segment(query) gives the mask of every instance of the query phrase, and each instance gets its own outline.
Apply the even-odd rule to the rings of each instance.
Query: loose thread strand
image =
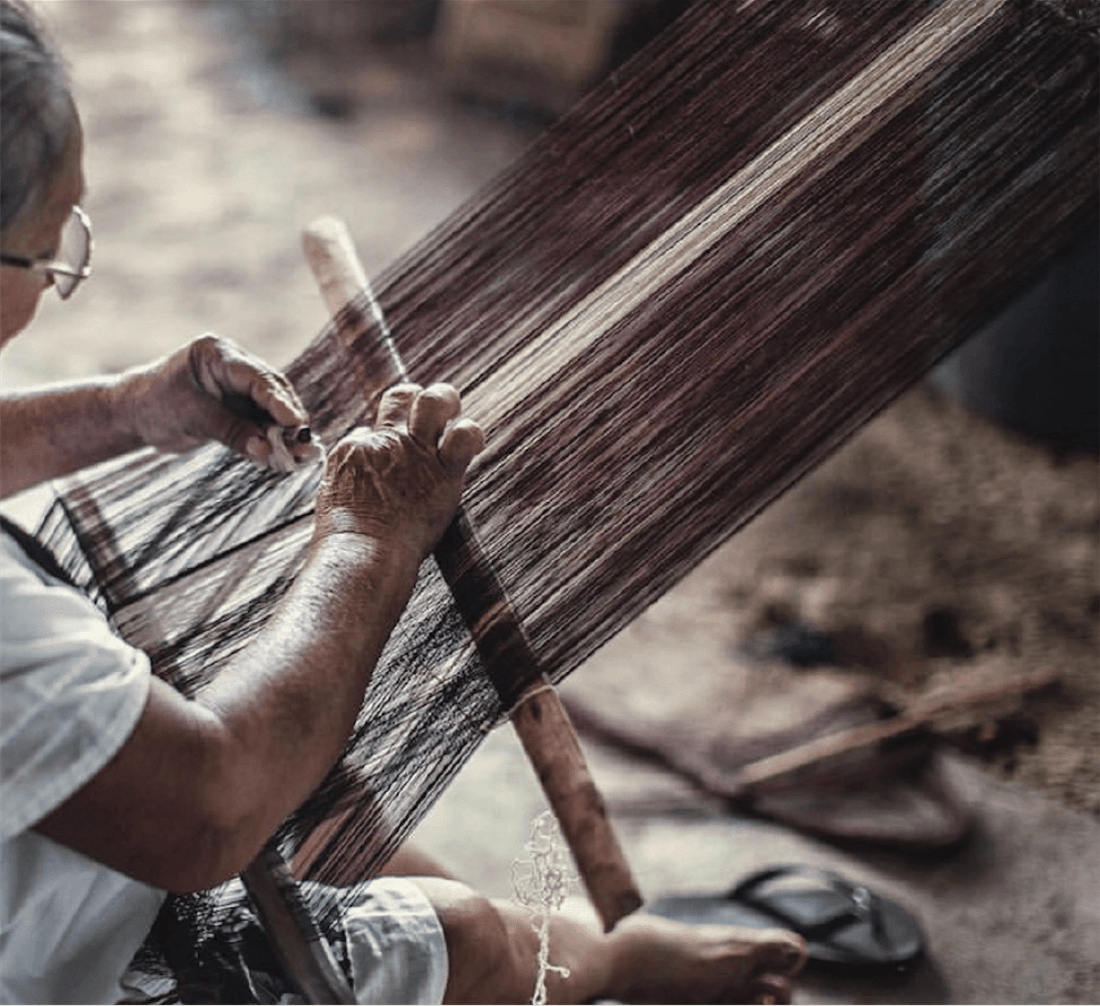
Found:
[[[530,913],[532,927],[539,938],[536,979],[531,1001],[532,1006],[543,1006],[547,1001],[547,978],[551,971],[567,979],[571,973],[568,968],[550,963],[549,930],[552,913],[560,910],[576,877],[573,871],[567,849],[559,838],[556,823],[551,812],[543,811],[532,823],[529,839],[524,848],[530,858],[514,861],[512,868],[512,883],[515,899]]]

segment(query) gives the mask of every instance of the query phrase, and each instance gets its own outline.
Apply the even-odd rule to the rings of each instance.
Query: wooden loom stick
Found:
[[[311,1003],[356,1003],[356,997],[325,938],[317,928],[288,865],[274,842],[269,842],[240,876],[281,964],[302,995]],[[340,282],[344,278],[333,275],[332,282]]]
[[[503,702],[511,709],[510,718],[573,853],[578,869],[607,932],[643,902],[608,819],[605,805],[589,772],[577,737],[560,699],[540,669],[537,658],[526,641],[515,614],[478,543],[474,532],[461,509],[435,551],[435,559]],[[370,291],[369,284],[343,222],[330,217],[315,221],[303,234],[303,249],[333,316],[339,317],[352,300],[366,293],[373,320],[388,351],[395,382],[409,378],[393,344],[382,312]],[[516,696],[510,686],[516,679],[530,683]],[[471,598],[492,598],[492,603],[472,604]]]
[[[349,1005],[358,1001],[323,934],[316,927],[289,868],[275,844],[270,842],[240,876],[275,952],[287,975],[308,1002],[314,1004],[336,1003]]]

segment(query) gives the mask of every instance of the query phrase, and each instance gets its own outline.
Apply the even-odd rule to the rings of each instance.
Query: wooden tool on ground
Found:
[[[978,726],[995,716],[998,708],[1057,685],[1058,671],[1047,669],[1002,679],[970,679],[928,691],[904,705],[892,716],[818,736],[727,770],[674,743],[664,743],[617,723],[573,696],[569,702],[573,718],[582,731],[589,731],[598,739],[658,761],[689,779],[701,792],[749,809],[760,796],[804,783],[807,775],[818,781],[831,773],[842,760],[918,739],[930,740],[934,737]]]
[[[481,550],[472,528],[461,509],[433,555],[480,653],[486,671],[509,708],[511,721],[531,762],[574,857],[579,872],[607,932],[643,902],[608,819],[605,805],[590,775],[579,742],[556,691],[542,673],[509,602]],[[335,319],[357,298],[364,294],[379,335],[387,347],[392,370],[386,385],[409,379],[343,222],[330,217],[316,221],[303,233],[303,250]],[[533,681],[516,697],[510,696],[509,681]],[[469,603],[475,596],[481,603]]]
[[[922,731],[933,730],[942,722],[956,729],[960,724],[973,725],[986,718],[988,706],[1051,687],[1059,680],[1057,672],[1049,669],[994,683],[973,684],[966,682],[958,686],[936,690],[918,698],[896,715],[882,721],[854,727],[803,743],[787,751],[757,760],[725,777],[723,787],[727,799],[750,801],[755,794],[770,783],[793,778],[803,771],[817,767],[831,759],[870,749]]]

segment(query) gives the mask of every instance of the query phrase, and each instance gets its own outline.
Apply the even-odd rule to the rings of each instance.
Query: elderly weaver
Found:
[[[127,966],[169,890],[190,891],[223,881],[247,863],[278,823],[316,787],[339,754],[383,645],[413,590],[418,566],[443,531],[457,503],[465,469],[483,443],[478,425],[461,418],[458,395],[446,385],[402,385],[383,394],[373,428],[348,432],[330,446],[324,473],[308,467],[291,492],[312,514],[293,577],[279,585],[263,636],[220,653],[214,680],[177,680],[189,697],[150,675],[150,657],[163,669],[180,642],[168,628],[150,641],[149,654],[122,641],[34,539],[10,525],[3,536],[3,867],[6,875],[0,924],[0,982],[9,1001],[112,1001],[154,974]],[[162,361],[115,377],[4,396],[0,479],[5,494],[145,446],[172,453],[214,439],[270,470],[308,463],[313,450],[306,411],[286,379],[224,340],[205,336]],[[2,340],[6,343],[30,323],[41,294],[53,284],[65,299],[90,275],[91,224],[77,208],[83,191],[81,130],[60,61],[23,3],[0,0],[3,104]],[[413,882],[381,881],[342,895],[315,889],[346,909],[335,932],[361,1001],[517,1001],[529,994],[535,965],[534,938],[522,911],[486,901],[453,880],[424,877]],[[610,996],[629,1001],[781,999],[802,956],[798,940],[782,934],[752,935],[722,928],[702,931],[637,917],[608,937],[563,919],[554,924],[558,958],[572,973],[553,982],[552,996],[563,1002]],[[183,965],[175,995],[243,1002],[232,982],[254,995],[280,997],[280,976],[255,941],[231,887],[212,899],[230,907],[216,922],[231,936],[222,974],[203,973],[207,988],[189,987]],[[255,484],[256,516],[286,501],[270,471]],[[215,607],[235,592],[232,578],[211,594],[187,594],[201,608]],[[249,483],[256,471],[229,466]],[[114,602],[95,592],[110,614]]]
[[[1097,51],[1086,5],[1056,2],[835,3],[760,0],[697,5],[648,53],[563,120],[484,196],[383,276],[378,289],[412,374],[449,375],[493,437],[471,470],[467,509],[541,662],[556,679],[926,368],[1081,232],[1096,226]],[[198,689],[243,650],[299,570],[308,542],[317,473],[311,470],[279,480],[209,447],[183,460],[143,457],[67,487],[45,530],[68,568],[131,641],[151,654],[156,669],[185,690]],[[442,584],[425,566],[412,603],[376,673],[345,760],[283,832],[289,848],[334,811],[350,810],[310,867],[316,878],[348,878],[382,863],[502,710]],[[369,327],[347,340],[328,331],[290,371],[317,433],[329,445],[369,412],[375,348]],[[212,944],[230,911],[213,899],[180,902],[176,917]]]
[[[1096,48],[1086,5],[1056,2],[834,3],[761,0],[697,5],[651,50],[564,120],[484,196],[383,276],[378,290],[413,375],[449,375],[494,437],[471,471],[466,507],[542,664],[557,678],[914,378],[1097,218]],[[143,457],[67,487],[45,530],[69,570],[163,675],[185,690],[197,690],[244,648],[295,576],[308,544],[316,472],[274,479],[210,447],[182,460]],[[375,675],[345,760],[283,832],[288,848],[335,811],[350,810],[312,863],[314,877],[348,879],[383,862],[502,710],[439,579],[425,566],[416,594]],[[349,341],[328,331],[290,371],[318,435],[330,444],[369,412],[376,340],[367,327]],[[174,905],[182,929],[212,946],[231,912],[219,899],[193,899]],[[165,941],[183,973],[188,950],[165,924]],[[336,897],[318,915],[341,910]]]
[[[415,376],[450,375],[493,438],[473,465],[464,504],[541,666],[557,681],[717,544],[921,374],[1080,234],[1097,225],[1097,51],[1094,30],[1075,4],[1054,2],[820,3],[807,0],[696,4],[650,49],[567,116],[480,197],[379,278],[378,292],[407,366]],[[44,529],[70,568],[128,638],[152,653],[158,671],[185,689],[199,686],[245,643],[297,570],[308,536],[316,474],[308,471],[276,481],[212,449],[182,460],[141,458],[68,486]],[[413,603],[392,637],[344,760],[283,834],[290,848],[337,810],[349,810],[309,867],[313,879],[334,879],[384,861],[505,709],[440,578],[426,565]],[[387,364],[365,303],[320,336],[289,372],[326,444],[371,412]]]

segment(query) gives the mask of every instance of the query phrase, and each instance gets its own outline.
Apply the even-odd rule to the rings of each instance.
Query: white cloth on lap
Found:
[[[358,1003],[442,1003],[449,967],[444,933],[435,912],[424,893],[410,880],[382,877],[371,882],[358,902],[345,911],[343,921],[352,968],[354,989]]]

